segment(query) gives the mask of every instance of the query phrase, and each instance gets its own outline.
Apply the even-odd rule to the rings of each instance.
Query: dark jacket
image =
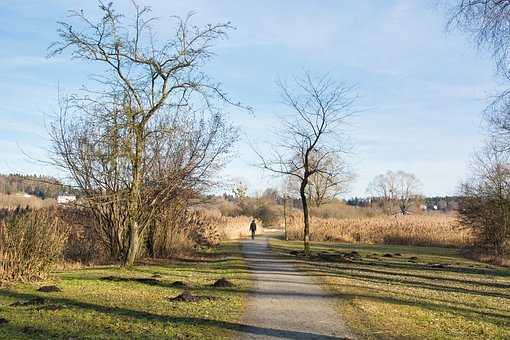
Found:
[[[250,231],[252,231],[252,232],[256,231],[257,227],[256,223],[254,222],[256,221],[252,221],[250,225]]]

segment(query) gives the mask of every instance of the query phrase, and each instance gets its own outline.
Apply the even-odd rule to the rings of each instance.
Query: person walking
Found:
[[[257,227],[255,220],[256,219],[252,219],[250,226],[250,228],[252,240],[254,239]]]

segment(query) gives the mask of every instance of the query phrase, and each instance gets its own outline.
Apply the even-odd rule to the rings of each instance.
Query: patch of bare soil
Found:
[[[433,263],[435,264],[430,264],[429,267],[436,269],[438,269],[447,268],[447,264],[437,263]]]

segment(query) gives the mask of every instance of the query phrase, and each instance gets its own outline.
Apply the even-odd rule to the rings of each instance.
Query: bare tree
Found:
[[[268,156],[258,153],[261,160],[261,167],[276,174],[295,177],[300,183],[299,190],[302,203],[304,230],[304,248],[305,254],[310,254],[309,237],[310,229],[307,191],[311,176],[318,173],[330,177],[331,168],[326,162],[346,151],[344,141],[341,137],[341,126],[352,113],[352,108],[355,98],[352,87],[337,83],[328,77],[315,79],[308,72],[301,78],[295,78],[293,88],[281,82],[278,83],[285,104],[293,110],[293,114],[282,118],[283,126],[276,134],[279,140],[278,144],[272,146],[272,154]]]
[[[189,24],[190,16],[184,19],[176,18],[176,27],[173,38],[163,42],[155,37],[152,26],[155,21],[148,7],[141,8],[133,1],[134,16],[131,22],[114,10],[111,4],[106,5],[100,2],[102,16],[96,20],[79,11],[71,11],[72,23],[61,23],[58,32],[61,39],[50,47],[50,55],[56,55],[70,49],[73,59],[96,63],[103,67],[104,73],[94,76],[98,86],[81,96],[72,96],[67,99],[52,129],[52,135],[57,163],[69,171],[73,180],[96,206],[100,206],[99,213],[110,217],[117,213],[116,223],[120,225],[121,234],[114,237],[121,244],[127,241],[127,249],[123,255],[125,265],[133,265],[140,247],[140,238],[151,219],[165,203],[176,195],[185,183],[202,183],[218,165],[217,160],[227,152],[235,139],[235,132],[224,120],[215,103],[232,103],[220,89],[201,70],[212,54],[211,47],[218,39],[224,38],[231,27],[228,23],[210,25],[200,28]]]
[[[339,157],[330,157],[324,161],[324,167],[328,170],[323,172],[317,172],[310,176],[308,188],[307,192],[309,200],[317,207],[319,207],[323,204],[334,199],[339,195],[347,192],[350,184],[353,181],[354,177],[346,162],[338,158]]]
[[[506,81],[510,80],[510,0],[457,0],[454,5],[449,5],[450,15],[449,26],[459,28],[473,36],[479,48],[486,48],[492,53],[495,60],[498,73]],[[506,90],[495,96],[485,111],[486,118],[489,124],[489,130],[494,141],[491,147],[495,147],[503,151],[510,151],[510,90]]]
[[[471,178],[461,185],[460,191],[461,195],[459,207],[459,216],[462,224],[471,228],[477,236],[478,245],[492,252],[497,256],[503,255],[508,248],[510,237],[510,161],[508,153],[500,151],[490,143],[485,149],[475,155],[472,169],[473,173]]]
[[[369,184],[367,191],[373,196],[372,200],[379,200],[381,203],[383,208],[386,212],[391,214],[395,213],[395,208],[398,207],[399,212],[402,214],[409,214],[409,208],[420,198],[419,191],[420,184],[415,175],[401,171],[396,172],[388,171],[387,173],[376,176],[373,181]]]

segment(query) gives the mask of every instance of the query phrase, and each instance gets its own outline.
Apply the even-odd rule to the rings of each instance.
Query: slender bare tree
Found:
[[[69,96],[53,127],[52,132],[57,163],[69,171],[74,181],[90,199],[100,197],[99,206],[107,207],[105,215],[117,214],[122,233],[112,238],[122,244],[127,241],[127,248],[123,256],[125,265],[133,265],[140,248],[140,239],[150,219],[165,202],[175,196],[184,182],[201,182],[218,165],[215,161],[228,151],[235,137],[234,131],[224,120],[218,105],[231,102],[215,83],[211,82],[201,69],[212,55],[211,46],[219,39],[224,38],[231,27],[228,23],[212,24],[201,28],[189,25],[191,17],[175,18],[176,26],[172,38],[165,40],[156,37],[153,28],[156,19],[150,16],[150,7],[140,7],[133,1],[134,14],[132,20],[116,12],[110,4],[98,3],[102,14],[98,19],[89,17],[82,11],[71,11],[71,23],[61,22],[58,31],[60,40],[49,47],[51,56],[70,50],[72,58],[101,65],[103,73],[94,76],[97,86],[81,95]]]
[[[282,128],[276,132],[279,142],[271,147],[272,153],[267,155],[258,154],[261,161],[261,167],[276,174],[295,177],[300,183],[299,190],[302,203],[304,230],[304,254],[310,254],[309,240],[310,230],[308,199],[307,191],[311,176],[315,174],[321,174],[325,176],[332,176],[332,167],[327,164],[330,160],[346,151],[345,146],[345,140],[342,135],[342,125],[352,113],[352,107],[356,97],[353,93],[353,87],[338,83],[327,77],[315,78],[309,73],[305,73],[303,77],[295,78],[292,87],[282,82],[278,83],[284,103],[293,110],[293,114],[282,117]]]

